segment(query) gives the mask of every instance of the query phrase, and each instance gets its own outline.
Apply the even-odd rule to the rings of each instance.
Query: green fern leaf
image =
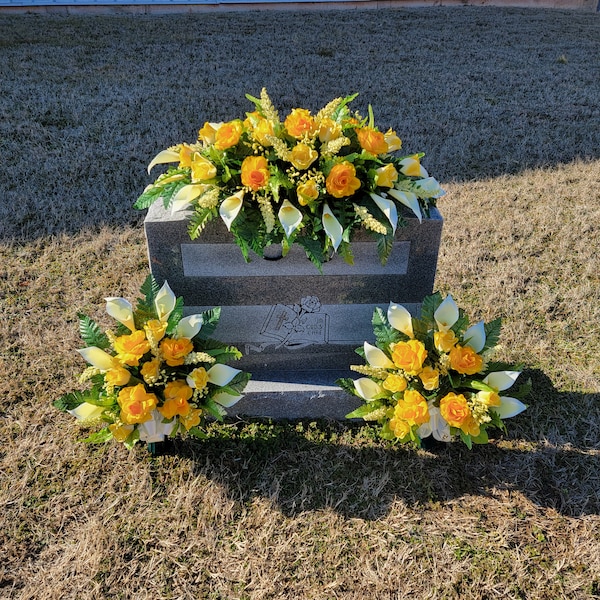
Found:
[[[105,333],[102,332],[96,322],[86,315],[78,313],[79,323],[79,332],[84,342],[89,346],[95,346],[102,349],[107,349],[110,345],[109,340]]]

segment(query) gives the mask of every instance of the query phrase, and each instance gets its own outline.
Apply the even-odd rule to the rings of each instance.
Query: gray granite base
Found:
[[[390,301],[401,303],[415,314],[424,297],[432,292],[443,220],[436,210],[421,225],[416,218],[405,215],[408,226],[398,229],[393,251],[385,267],[379,263],[375,242],[361,232],[352,242],[356,264],[348,266],[338,255],[323,265],[323,274],[319,273],[300,247],[294,246],[286,257],[279,260],[265,260],[255,256],[249,264],[245,262],[222,222],[211,222],[198,240],[190,241],[187,232],[187,213],[170,213],[156,203],[149,210],[145,223],[150,269],[160,285],[166,279],[177,296],[183,296],[186,315],[217,306],[222,306],[221,320],[213,337],[239,348],[244,356],[235,366],[253,374],[243,399],[228,412],[242,416],[285,418],[321,418],[342,419],[361,403],[358,399],[347,394],[334,384],[339,377],[357,377],[348,367],[364,361],[353,351],[365,341],[374,342],[371,320],[376,305],[386,310]]]

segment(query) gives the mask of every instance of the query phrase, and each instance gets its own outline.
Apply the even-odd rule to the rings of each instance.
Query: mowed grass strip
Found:
[[[477,598],[600,598],[600,261],[598,251],[600,208],[600,16],[575,12],[463,8],[378,11],[264,12],[158,17],[0,17],[0,150],[4,159],[0,201],[0,598],[39,599],[162,598]],[[362,112],[371,102],[379,125],[396,129],[407,152],[426,151],[425,165],[449,192],[438,204],[446,220],[435,288],[452,294],[474,319],[504,318],[500,358],[525,363],[534,386],[527,412],[508,422],[508,433],[470,452],[458,443],[430,451],[388,447],[371,427],[344,423],[229,422],[211,427],[207,441],[177,441],[171,454],[152,458],[142,446],[130,453],[117,443],[92,448],[75,441],[85,435],[73,420],[51,408],[52,399],[76,387],[81,365],[76,312],[85,312],[109,328],[103,297],[135,297],[148,269],[141,218],[130,206],[149,180],[144,168],[157,151],[179,141],[192,141],[202,123],[239,117],[251,108],[243,93],[257,94],[264,84],[283,113],[298,105],[316,110],[332,98],[358,90]]]

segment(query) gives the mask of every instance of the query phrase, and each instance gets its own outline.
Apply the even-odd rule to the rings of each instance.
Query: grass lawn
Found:
[[[600,15],[565,11],[458,7],[359,11],[257,12],[161,16],[0,16],[0,533],[0,599],[402,599],[600,599]],[[83,434],[73,419],[50,406],[56,397],[75,388],[81,368],[76,314],[83,311],[108,327],[104,296],[135,297],[148,271],[142,217],[131,205],[151,179],[144,168],[158,151],[180,141],[193,141],[204,122],[233,119],[252,109],[243,94],[258,95],[264,85],[283,114],[297,105],[315,110],[334,97],[361,92],[354,104],[364,115],[372,103],[379,127],[396,129],[407,152],[426,151],[423,164],[448,192],[438,203],[445,222],[435,289],[451,294],[473,319],[504,318],[500,359],[525,363],[534,385],[527,411],[507,422],[510,431],[471,451],[458,443],[430,451],[391,446],[379,440],[374,429],[349,423],[237,421],[211,426],[207,441],[177,441],[174,453],[152,458],[142,445],[129,452],[119,443],[92,447],[76,442]]]

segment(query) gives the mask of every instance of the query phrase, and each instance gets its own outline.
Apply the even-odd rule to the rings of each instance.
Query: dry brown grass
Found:
[[[600,15],[496,9],[429,9],[330,13],[256,13],[140,18],[92,18],[0,17],[0,152],[4,160],[0,194],[0,599],[122,599],[431,598],[589,599],[600,597],[600,261],[597,250],[600,218]],[[503,358],[527,363],[535,386],[528,411],[509,422],[509,435],[470,452],[458,444],[431,451],[390,448],[376,439],[372,429],[340,423],[229,423],[214,427],[206,442],[177,442],[172,453],[152,459],[142,447],[129,453],[117,444],[91,448],[74,442],[81,434],[74,422],[49,406],[52,399],[73,388],[78,371],[76,313],[81,310],[104,322],[103,296],[135,296],[147,270],[143,233],[130,203],[148,180],[143,167],[158,148],[192,137],[201,121],[239,116],[246,108],[243,92],[257,93],[264,83],[285,109],[295,105],[318,107],[334,96],[358,89],[383,123],[397,128],[409,149],[428,151],[427,167],[442,180],[449,194],[439,203],[446,220],[436,286],[451,293],[475,317],[504,316]],[[239,55],[239,31],[255,50]]]

